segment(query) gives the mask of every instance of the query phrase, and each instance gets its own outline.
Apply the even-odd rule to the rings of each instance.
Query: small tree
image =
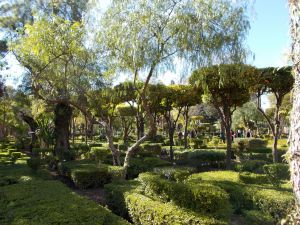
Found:
[[[226,158],[226,168],[230,170],[231,162],[231,149],[232,139],[231,135],[232,115],[236,108],[236,107],[241,106],[245,103],[250,99],[250,93],[249,89],[256,79],[254,79],[257,72],[255,68],[251,66],[243,65],[218,65],[204,68],[194,71],[190,79],[190,84],[197,84],[201,86],[203,90],[203,100],[212,103],[218,112],[221,119],[221,122],[225,128],[226,138],[227,143]]]
[[[266,68],[261,70],[261,74],[260,81],[258,85],[257,98],[257,108],[262,114],[266,120],[272,132],[273,136],[273,144],[272,148],[273,160],[274,163],[278,162],[278,155],[277,144],[280,133],[281,121],[281,117],[280,112],[283,100],[285,96],[292,90],[293,86],[294,80],[293,76],[291,72],[291,67],[274,68]],[[275,97],[275,107],[274,116],[272,120],[261,107],[261,95],[265,93],[272,93]]]

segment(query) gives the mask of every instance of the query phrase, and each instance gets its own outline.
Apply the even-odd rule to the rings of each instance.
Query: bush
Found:
[[[207,148],[207,145],[205,143],[203,138],[194,138],[192,139],[191,140],[191,145],[193,149],[203,149]]]
[[[292,209],[294,206],[294,201],[293,194],[292,192],[275,190],[273,189],[269,189],[258,187],[251,186],[245,188],[246,199],[247,198],[252,201],[255,208],[261,210],[263,213],[271,215],[276,221],[280,221],[283,218],[285,218],[291,208]]]
[[[143,158],[132,158],[128,170],[127,174],[128,178],[135,178],[139,175],[137,174],[148,171],[152,171],[154,167],[160,167],[171,166],[171,163],[165,160],[155,157],[147,157]]]
[[[110,175],[111,179],[115,181],[124,179],[124,168],[121,166],[110,166],[109,164],[108,168],[108,172]]]
[[[27,159],[27,164],[30,169],[31,169],[35,174],[40,167],[41,165],[41,159],[39,158],[29,158],[31,159]]]
[[[263,139],[255,138],[250,138],[249,140],[248,138],[249,145],[249,149],[252,150],[266,148],[268,143],[268,141]]]
[[[155,135],[155,136],[151,138],[151,142],[156,143],[164,143],[165,138],[164,137],[163,135]]]
[[[0,190],[1,195],[0,200],[0,224],[4,225],[8,225],[12,224],[17,225],[34,225],[73,224],[91,225],[93,224],[112,225],[129,225],[129,223],[123,219],[111,213],[110,211],[94,202],[87,199],[76,194],[59,181],[47,181],[43,180],[41,181],[29,181],[12,185],[1,187]]]
[[[194,150],[192,151],[175,151],[175,152],[174,156],[176,160],[196,160],[199,162],[209,162],[224,161],[225,159],[226,154],[225,151],[221,150]]]
[[[18,183],[18,179],[16,177],[10,176],[0,176],[0,187],[2,186],[14,184]]]
[[[110,149],[107,147],[92,147],[90,151],[89,156],[90,159],[103,162],[106,161],[107,158],[111,158],[112,157]]]
[[[18,152],[18,150],[14,149],[7,149],[7,151],[10,157],[13,152]]]
[[[246,184],[265,184],[267,180],[266,177],[266,175],[262,174],[256,174],[248,172],[241,172],[243,173],[239,173],[239,177],[240,181]]]
[[[237,139],[233,144],[233,151],[239,161],[241,161],[245,159],[245,154],[247,151],[249,147],[249,141],[246,139]]]
[[[104,184],[109,182],[111,178],[106,167],[101,167],[103,168],[91,168],[79,169],[75,169],[71,171],[71,178],[77,188],[84,189],[92,187],[102,187]]]
[[[250,149],[250,152],[253,153],[261,153],[268,154],[272,154],[272,150],[273,149],[264,147],[262,148]]]
[[[159,201],[155,201],[145,196],[138,194],[129,194],[126,198],[126,203],[129,210],[130,216],[135,225],[136,224],[150,225],[155,224],[185,224],[194,225],[198,224],[205,225],[223,225],[228,224],[224,221],[215,219],[210,216],[204,216],[185,210],[179,208],[170,203],[160,203]]]
[[[103,184],[108,183],[111,179],[114,167],[110,167],[110,170],[107,165],[103,164],[98,166],[97,167],[95,162],[88,160],[75,160],[77,161],[72,161],[60,163],[58,167],[58,170],[60,174],[68,178],[73,181],[76,186],[81,189],[86,189],[86,188],[103,186]]]
[[[281,182],[280,180],[288,180],[290,177],[289,167],[287,164],[275,163],[274,164],[264,165],[263,167],[264,171],[269,182],[271,183],[275,186],[279,186]]]
[[[22,154],[21,152],[12,152],[11,154],[11,158],[15,160],[19,158],[21,158]]]
[[[266,163],[265,161],[261,160],[250,160],[245,162],[244,162],[241,164],[236,165],[236,170],[242,172],[247,172],[262,173],[263,171],[263,167]]]
[[[209,184],[203,184],[193,185],[173,182],[160,178],[159,175],[155,175],[150,173],[144,173],[139,175],[139,179],[138,179],[141,183],[141,189],[145,195],[149,196],[161,201],[166,202],[172,201],[176,205],[199,212],[204,213],[214,214],[218,217],[227,218],[230,214],[230,209],[229,200],[228,196],[226,192],[220,188]]]
[[[125,201],[126,195],[134,191],[138,187],[139,183],[139,182],[135,180],[131,180],[127,181],[123,180],[125,181],[117,181],[104,185],[104,189],[106,194],[106,202],[108,205],[109,209],[111,209],[116,214],[125,218],[129,218],[128,211]]]
[[[90,143],[88,144],[89,148],[96,147],[102,147],[103,146],[102,143]]]
[[[159,175],[163,178],[173,181],[182,181],[186,179],[191,173],[195,172],[195,168],[189,167],[157,167],[159,168],[154,168],[154,173]]]
[[[153,143],[146,143],[142,145],[141,144],[142,151],[139,152],[140,155],[144,155],[148,153],[148,155],[160,155],[162,150],[161,144]]]
[[[243,215],[245,219],[245,225],[272,225],[276,224],[273,218],[269,215],[261,212],[262,211],[256,210],[249,210],[247,211],[243,211]]]
[[[272,162],[272,154],[270,153],[251,153],[249,159],[252,160],[263,160],[268,162]]]

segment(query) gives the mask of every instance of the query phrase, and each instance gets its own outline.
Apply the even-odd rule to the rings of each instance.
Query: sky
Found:
[[[259,68],[273,66],[283,66],[287,64],[287,58],[289,46],[289,17],[288,13],[287,0],[255,0],[249,14],[249,18],[251,26],[247,40],[247,45],[254,55],[255,57],[248,60],[248,63],[253,65]],[[177,84],[179,80],[179,75],[171,72],[167,72],[157,79],[162,81],[168,85],[173,79]],[[12,58],[10,58],[10,69],[4,73],[7,75],[16,75],[21,71],[20,68]],[[6,80],[8,80],[8,84],[15,85],[18,81],[17,79],[11,78]],[[101,2],[102,6],[107,5],[108,0],[102,0]],[[264,108],[266,108],[268,104],[267,100],[264,100]]]

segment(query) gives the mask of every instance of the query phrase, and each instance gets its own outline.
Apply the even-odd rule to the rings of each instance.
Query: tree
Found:
[[[273,147],[272,145],[273,162],[278,162],[278,155],[277,144],[280,133],[281,121],[281,117],[280,112],[282,103],[284,98],[291,90],[293,86],[294,79],[291,73],[291,67],[274,68],[266,68],[261,70],[261,75],[259,85],[259,89],[257,93],[258,100],[257,105],[258,110],[262,113],[268,124],[273,135]],[[275,99],[275,106],[274,117],[272,121],[261,107],[261,95],[265,93],[270,93],[274,95]]]
[[[84,111],[76,101],[76,94],[84,92],[90,87],[91,81],[97,72],[95,69],[94,56],[91,50],[86,48],[84,44],[84,30],[82,26],[79,22],[72,23],[55,16],[50,20],[43,18],[37,21],[32,25],[27,25],[23,36],[11,45],[11,48],[22,65],[28,69],[33,92],[38,98],[42,99],[49,104],[55,104],[55,120],[54,118],[55,130],[55,154],[60,154],[65,151],[69,151],[69,133],[70,121],[72,114],[72,106]]]
[[[228,170],[231,166],[231,143],[232,145],[231,135],[232,115],[238,106],[241,106],[245,103],[250,100],[250,88],[254,81],[254,74],[256,74],[256,70],[254,67],[246,65],[214,65],[216,66],[202,68],[193,72],[190,78],[190,84],[198,84],[202,87],[203,91],[203,97],[204,101],[209,102],[214,105],[214,106],[218,112],[221,119],[221,122],[225,128],[226,138],[227,143],[226,158],[226,167]]]
[[[300,0],[289,0],[290,18],[290,32],[292,43],[292,47],[291,51],[293,66],[293,72],[295,79],[293,94],[293,106],[291,114],[291,118],[290,122],[291,124],[289,153],[290,161],[291,174],[291,178],[296,199],[296,203],[298,215],[300,214],[300,146],[299,148],[300,140],[300,133],[299,129],[300,125],[300,116],[299,112],[300,102],[300,49],[300,16],[299,18],[300,10]]]
[[[225,58],[233,60],[240,59],[243,46],[244,35],[248,28],[249,24],[245,16],[243,8],[234,6],[231,1],[223,0],[218,1],[172,0],[161,1],[159,0],[150,1],[138,0],[114,0],[104,16],[101,27],[101,33],[99,36],[99,43],[101,43],[103,52],[108,56],[110,65],[108,65],[109,70],[126,73],[132,75],[134,85],[141,77],[145,77],[143,87],[137,92],[140,99],[150,126],[147,133],[128,149],[124,163],[125,174],[130,164],[130,160],[132,155],[139,145],[156,133],[156,125],[151,113],[146,96],[147,89],[152,77],[158,72],[173,64],[174,56],[185,57],[190,61],[200,64],[205,64],[217,60],[221,60]]]

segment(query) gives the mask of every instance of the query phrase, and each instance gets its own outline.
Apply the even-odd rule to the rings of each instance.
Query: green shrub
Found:
[[[236,140],[233,144],[233,151],[239,161],[241,161],[245,159],[245,154],[247,151],[249,147],[249,143],[248,139],[240,139]]]
[[[129,194],[126,198],[126,203],[129,210],[130,216],[135,225],[136,224],[150,225],[155,224],[174,224],[205,225],[223,225],[228,224],[224,221],[215,219],[210,216],[205,216],[197,214],[187,210],[181,209],[177,207],[170,203],[162,203],[158,201],[154,201],[148,197],[138,194]]]
[[[18,150],[14,149],[7,149],[7,151],[10,157],[13,152],[18,152]]]
[[[248,160],[250,161],[246,161],[241,164],[236,165],[236,170],[242,172],[247,172],[262,173],[263,171],[263,167],[266,163],[265,161],[261,160]]]
[[[163,178],[165,178],[172,181],[182,181],[186,179],[186,177],[187,177],[194,172],[195,172],[195,168],[189,167],[156,167],[158,168],[154,168],[154,173],[159,175]]]
[[[262,149],[267,147],[268,141],[263,139],[255,138],[250,138],[249,140],[248,138],[249,145],[249,149],[252,151],[256,149]]]
[[[164,137],[163,135],[156,135],[150,139],[152,143],[164,143],[165,138]]]
[[[268,181],[274,185],[275,186],[279,186],[281,182],[280,180],[287,180],[290,178],[289,167],[287,164],[275,163],[274,164],[270,164],[266,165],[263,166],[264,171],[267,176]]]
[[[145,172],[147,171],[151,171],[156,167],[160,167],[171,166],[171,163],[165,160],[155,157],[146,157],[144,158],[132,158],[128,170],[127,174],[128,178],[133,178],[137,177],[139,173]]]
[[[95,147],[102,147],[103,146],[102,143],[89,143],[88,145],[90,148]]]
[[[0,176],[0,187],[2,186],[14,184],[18,183],[18,179],[16,177],[12,176]]]
[[[141,183],[141,189],[145,195],[149,196],[161,201],[166,202],[172,201],[176,205],[199,212],[204,213],[216,214],[216,216],[221,217],[227,218],[230,214],[230,208],[228,195],[225,191],[218,187],[208,184],[189,185],[189,184],[178,183],[170,181],[160,178],[160,176],[149,173],[144,173],[139,175],[139,180]]]
[[[262,174],[256,174],[248,172],[241,172],[243,173],[239,173],[239,177],[240,181],[246,184],[265,184],[267,182],[266,175]]]
[[[11,158],[13,158],[15,160],[21,157],[22,153],[20,152],[12,152],[11,154]]]
[[[151,155],[160,155],[162,150],[161,144],[155,143],[146,143],[142,145],[141,144],[142,151],[139,152],[139,154],[143,154],[144,156],[145,152],[147,155],[147,153]]]
[[[92,187],[102,187],[104,184],[109,182],[111,178],[108,172],[108,168],[102,167],[104,168],[91,168],[79,169],[75,169],[71,171],[71,178],[77,188],[84,189]]]
[[[269,215],[261,212],[262,211],[256,210],[249,210],[247,211],[243,211],[243,215],[245,219],[245,224],[243,225],[272,225],[276,224],[273,218]]]
[[[124,179],[124,168],[121,166],[110,166],[109,164],[108,169],[108,173],[109,173],[112,180],[120,180]]]
[[[126,180],[122,181],[117,181],[104,185],[104,187],[106,198],[106,202],[110,210],[111,210],[118,215],[124,217],[124,218],[128,218],[128,210],[125,201],[126,195],[133,192],[138,187],[139,183],[139,182],[135,180],[131,180],[127,181]]]
[[[293,194],[292,192],[269,189],[263,188],[261,187],[249,186],[245,188],[246,199],[247,198],[252,201],[255,208],[261,210],[261,211],[266,214],[270,214],[278,223],[282,218],[285,218],[291,208],[292,209],[294,206],[294,201]]]
[[[41,159],[39,158],[29,158],[31,159],[27,159],[27,164],[30,169],[35,173],[37,172],[37,171],[41,166]]]
[[[253,153],[261,153],[268,154],[272,154],[272,149],[271,148],[263,147],[261,148],[250,149],[250,152]]]
[[[174,156],[176,160],[195,160],[203,162],[209,162],[220,161],[224,161],[226,155],[225,151],[221,150],[196,150],[190,151],[186,150],[188,151],[175,151],[175,152]]]
[[[203,149],[207,148],[207,145],[205,143],[203,138],[192,138],[191,141],[191,145],[193,149]]]
[[[92,147],[90,151],[89,156],[90,159],[98,161],[102,161],[102,162],[106,160],[107,158],[111,157],[111,152],[109,148],[107,147]]]
[[[5,186],[0,188],[0,224],[5,225],[40,225],[69,224],[92,225],[96,224],[109,225],[129,225],[129,223],[123,219],[111,213],[110,211],[94,202],[87,199],[76,194],[59,181],[43,181],[29,181],[13,185]]]
[[[251,153],[249,157],[250,160],[263,160],[268,162],[272,162],[272,154],[270,153]]]

